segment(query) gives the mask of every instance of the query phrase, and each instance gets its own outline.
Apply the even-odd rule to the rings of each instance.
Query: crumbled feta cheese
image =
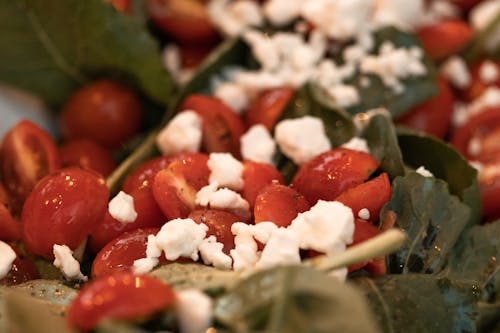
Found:
[[[480,155],[482,148],[481,140],[479,138],[475,137],[471,138],[473,139],[470,139],[468,144],[467,149],[468,154],[472,156],[476,156]]]
[[[61,245],[53,244],[53,252],[55,259],[53,263],[56,267],[60,269],[63,274],[67,279],[74,280],[87,281],[88,278],[81,273],[80,268],[80,264],[73,256],[73,251],[66,245]]]
[[[483,165],[481,169],[478,172],[478,179],[480,183],[485,183],[490,182],[496,179],[500,176],[500,165],[495,163],[490,163],[492,164],[487,164]]]
[[[138,215],[135,209],[134,204],[134,198],[122,191],[121,191],[109,202],[108,207],[109,214],[115,219],[124,224],[131,223],[135,221]]]
[[[275,130],[275,138],[281,150],[285,155],[293,160],[298,165],[304,164],[316,156],[330,149],[331,145],[325,131],[324,125],[321,119],[309,116],[305,116],[300,118],[283,120],[276,125]]]
[[[419,25],[424,14],[424,0],[400,1],[402,0],[377,0],[376,2],[373,20],[377,27],[386,26],[394,26],[403,30],[410,30]]]
[[[473,30],[477,33],[487,28],[490,24],[500,13],[500,1],[496,0],[489,0],[485,1],[482,1],[473,7],[469,14],[469,20]],[[487,50],[492,51],[496,50],[500,45],[500,26],[497,26],[494,32],[490,33],[488,38],[485,44]]]
[[[281,26],[289,24],[299,16],[302,0],[268,0],[263,6],[263,11],[265,16],[273,25],[277,26]]]
[[[195,204],[205,207],[209,206],[210,202],[211,195],[216,192],[220,185],[216,182],[212,182],[207,185],[203,187],[197,192],[195,200]]]
[[[280,62],[280,55],[279,50],[274,42],[273,38],[267,36],[260,32],[253,30],[248,30],[243,36],[244,40],[250,45],[252,52],[255,58],[262,66],[263,70],[271,70],[275,69],[279,66]]]
[[[273,232],[278,229],[278,227],[275,223],[267,221],[263,221],[265,222],[260,222],[253,226],[253,237],[257,240],[263,244],[266,244],[269,240]]]
[[[244,183],[242,176],[243,170],[243,164],[229,153],[211,153],[208,160],[207,165],[211,172],[209,178],[210,183],[214,182],[218,183],[220,187],[227,187],[234,190],[242,190]]]
[[[421,26],[434,24],[444,20],[444,19],[455,18],[460,17],[460,11],[458,7],[454,4],[447,0],[435,0],[427,4],[427,9],[424,14],[421,18],[420,23]]]
[[[354,136],[356,137],[353,137],[347,142],[341,145],[341,147],[349,149],[363,152],[370,153],[370,151],[366,140],[362,138],[358,137]]]
[[[482,172],[480,171],[483,170],[484,166],[481,162],[477,161],[469,161],[470,166],[477,170],[478,172]]]
[[[355,86],[351,85],[341,84],[337,84],[326,89],[327,93],[331,96],[337,105],[342,108],[346,108],[360,103],[360,97],[357,90]]]
[[[233,235],[235,235],[234,241],[235,243],[235,248],[230,251],[230,254],[233,259],[233,268],[235,271],[239,271],[251,268],[255,265],[259,258],[259,254],[257,251],[257,244],[253,237],[253,233],[252,226],[241,222],[237,222],[232,224],[231,231]]]
[[[168,155],[174,153],[186,151],[187,152],[196,152],[200,149],[202,137],[202,119],[195,111],[187,110],[177,114],[160,132],[157,137],[156,141],[158,149],[162,152],[163,155]]]
[[[226,105],[230,106],[233,111],[238,114],[241,114],[248,105],[248,97],[245,90],[241,85],[235,83],[225,82],[218,85],[214,91],[214,95],[222,100]]]
[[[201,333],[206,331],[211,326],[213,314],[213,303],[211,298],[200,291],[196,289],[188,289],[184,290],[176,291],[176,312],[179,323],[181,333]]]
[[[444,62],[440,69],[441,73],[450,81],[452,85],[458,88],[462,89],[467,87],[470,85],[471,79],[469,71],[467,66],[465,62],[461,57],[457,56],[451,56]]]
[[[473,100],[470,104],[466,105],[459,103],[455,104],[452,120],[455,126],[459,126],[464,124],[470,117],[483,111],[489,108],[494,107],[500,106],[500,89],[494,86],[490,86],[477,98]]]
[[[423,166],[420,166],[420,167],[416,169],[416,172],[421,175],[425,177],[434,177],[434,175],[428,170]]]
[[[361,219],[365,220],[369,220],[370,218],[370,211],[366,208],[362,208],[358,213],[358,217]]]
[[[264,125],[260,124],[256,124],[249,128],[247,132],[242,135],[240,139],[241,147],[241,154],[243,159],[258,162],[273,164],[273,157],[276,152],[276,144],[270,133]]]
[[[344,251],[347,244],[351,244],[354,230],[354,218],[352,210],[348,207],[337,201],[327,201],[319,200],[310,210],[299,214],[292,222],[288,228],[294,231],[300,238],[300,249],[310,249],[325,253],[336,253]]]
[[[143,274],[149,273],[151,271],[158,265],[160,259],[154,258],[144,257],[146,258],[141,258],[134,261],[132,268],[133,273],[138,275]]]
[[[225,34],[231,36],[235,36],[240,34],[250,27],[257,27],[263,25],[263,16],[259,5],[255,1],[247,0],[239,0],[235,1],[223,0],[213,0],[208,3],[207,8],[210,17],[213,24]]]
[[[500,74],[499,70],[494,62],[490,60],[485,60],[481,65],[479,69],[479,76],[481,81],[486,84],[491,84],[495,82],[500,79]]]
[[[356,45],[349,46],[345,48],[342,55],[345,62],[357,64],[358,63],[366,56],[366,51],[361,45],[355,44]]]
[[[348,271],[347,267],[343,267],[329,272],[328,275],[342,282],[345,282],[347,278],[348,272]]]
[[[2,241],[0,241],[0,279],[2,279],[6,276],[7,276],[10,271],[12,267],[12,265],[17,256],[14,250],[6,243]]]
[[[259,269],[265,269],[274,267],[280,265],[300,264],[299,241],[299,236],[292,230],[284,228],[276,228],[271,234],[261,254],[260,259],[256,262],[255,267]]]
[[[224,253],[222,250],[224,245],[217,241],[215,236],[206,237],[198,247],[201,256],[204,263],[208,265],[212,265],[217,268],[222,269],[231,269],[232,265],[232,258]]]
[[[210,195],[209,206],[215,209],[227,210],[241,217],[247,221],[251,216],[249,208],[249,204],[246,200],[242,198],[240,194],[231,190],[226,188],[222,188],[214,192]]]
[[[163,63],[166,69],[173,75],[175,75],[179,73],[182,67],[181,64],[181,58],[180,51],[178,46],[174,44],[168,44],[163,50],[162,54],[163,56]]]
[[[165,223],[155,238],[156,245],[164,251],[167,260],[173,261],[181,257],[186,257],[196,261],[199,257],[198,252],[198,247],[202,242],[205,237],[209,227],[202,223],[198,224],[190,218],[183,219],[178,218]]]

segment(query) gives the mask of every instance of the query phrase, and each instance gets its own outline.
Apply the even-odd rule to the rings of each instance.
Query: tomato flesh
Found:
[[[274,183],[281,184],[285,183],[283,175],[273,166],[269,164],[251,161],[243,161],[243,171],[242,176],[244,183],[242,194],[243,198],[249,203],[251,210],[254,206],[255,200],[259,192],[267,185]]]
[[[378,235],[382,232],[370,223],[360,219],[354,219],[355,226],[355,230],[353,236],[353,242],[348,246],[352,246],[361,243]],[[386,273],[386,268],[385,257],[380,258],[376,258],[368,261],[364,263],[353,265],[348,268],[350,272],[358,270],[364,268],[375,275],[382,275]]]
[[[257,124],[263,124],[270,132],[283,112],[286,106],[290,101],[294,94],[294,90],[287,87],[280,87],[263,91],[251,104],[248,108],[245,114],[248,125],[251,126]]]
[[[9,244],[16,253],[17,255],[16,259],[13,261],[11,269],[9,273],[2,279],[0,279],[0,285],[7,286],[15,285],[39,278],[38,272],[35,266],[31,260],[27,258],[22,255],[17,247],[11,244]]]
[[[421,41],[424,48],[431,58],[438,60],[443,59],[459,52],[469,43],[473,35],[472,30],[466,22],[458,19],[451,19],[442,21],[422,27],[417,30],[417,34]]]

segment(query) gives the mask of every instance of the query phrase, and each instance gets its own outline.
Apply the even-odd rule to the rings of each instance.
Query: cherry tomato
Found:
[[[9,244],[16,253],[17,255],[16,259],[13,261],[11,269],[9,273],[2,279],[0,279],[0,285],[9,286],[23,283],[32,280],[40,278],[38,272],[32,261],[26,258],[22,255],[17,247]]]
[[[59,149],[63,167],[64,166],[79,166],[83,168],[88,168],[98,172],[102,175],[106,177],[116,168],[117,164],[111,155],[110,151],[91,140],[85,139],[74,139],[76,140],[71,140],[62,145]]]
[[[255,199],[254,214],[255,223],[267,221],[273,222],[280,227],[287,227],[298,214],[310,209],[310,205],[304,196],[291,187],[279,184],[270,184],[261,190]]]
[[[248,202],[251,208],[253,208],[258,192],[265,186],[273,183],[284,184],[284,177],[275,167],[269,164],[250,161],[243,161],[243,170],[242,177],[244,181],[242,193],[243,198]]]
[[[39,180],[46,175],[60,168],[61,162],[56,143],[47,132],[29,120],[22,120],[7,133],[4,138],[0,148],[1,174],[4,184],[9,195],[9,201],[13,213],[18,214],[25,199]]]
[[[292,185],[299,192],[304,195],[312,206],[319,200],[335,200],[340,194],[348,189],[363,183],[379,167],[379,162],[371,155],[367,153],[343,148],[337,148],[319,155],[303,165],[299,169],[292,181]]]
[[[151,276],[145,275],[137,276],[127,272],[119,272],[114,274],[101,277],[89,283],[79,292],[77,296],[72,302],[67,313],[67,318],[69,325],[83,331],[91,331],[102,319],[109,318],[121,320],[129,320],[146,317],[166,308],[173,305],[176,301],[175,293],[170,286]]]
[[[198,66],[210,53],[214,49],[217,44],[216,41],[212,43],[194,44],[183,44],[179,45],[180,52],[182,64],[182,68],[194,68]]]
[[[207,185],[210,171],[207,165],[208,160],[208,156],[204,154],[194,154],[181,160],[177,160],[170,163],[169,166],[156,174],[152,188],[154,197],[160,208],[168,220],[179,218],[186,218],[195,207],[195,200],[197,192],[203,187]]]
[[[121,12],[126,14],[130,13],[130,1],[128,0],[103,0],[112,4],[115,8],[117,10]]]
[[[473,35],[472,30],[466,22],[458,19],[450,19],[448,20],[442,21],[422,27],[417,30],[417,34],[421,41],[425,50],[429,56],[435,60],[440,60],[457,53],[463,49],[470,41]]]
[[[290,101],[294,94],[294,90],[287,87],[282,87],[280,88],[275,88],[263,91],[259,95],[249,106],[246,113],[246,120],[249,126],[256,124],[263,124],[268,130],[272,131],[276,122],[280,117],[286,106]]]
[[[8,209],[4,204],[0,202],[0,240],[4,241],[8,241],[19,240],[21,237],[21,223],[13,217]]]
[[[89,84],[78,90],[72,95],[63,107],[60,117],[60,128],[62,136],[66,139],[85,138],[91,139],[106,147],[115,148],[134,136],[141,128],[141,105],[138,96],[130,89],[116,82],[105,80],[101,80]]]
[[[454,103],[454,95],[448,83],[443,79],[439,77],[438,82],[439,90],[438,94],[425,102],[415,107],[406,114],[398,119],[397,122],[417,130],[425,132],[436,136],[440,138],[444,138],[450,127]]]
[[[470,10],[471,9],[477,4],[481,2],[483,0],[452,0],[451,2],[456,5],[463,11],[465,12]]]
[[[22,210],[23,240],[28,250],[33,253],[49,259],[53,259],[53,244],[65,244],[73,250],[77,248],[101,221],[107,208],[109,192],[104,179],[98,174],[92,171],[74,167],[70,167],[58,171],[43,178],[37,184],[26,200]]]
[[[500,158],[494,163],[485,165],[478,175],[478,179],[481,197],[482,205],[482,211],[484,217],[485,215],[486,220],[494,218],[500,217],[500,208],[499,204],[500,192]]]
[[[465,100],[470,102],[482,95],[488,87],[495,87],[500,88],[500,74],[497,79],[490,82],[485,82],[481,78],[480,72],[482,67],[487,60],[474,64],[470,69],[471,83],[468,88],[462,91],[462,96]],[[490,61],[499,73],[500,71],[500,62],[498,61],[488,60]]]
[[[200,1],[192,0],[147,0],[147,11],[154,25],[164,33],[180,42],[191,44],[208,42],[218,39],[218,34],[212,24],[205,6]]]
[[[353,236],[353,242],[348,247],[361,243],[380,234],[382,232],[370,223],[360,219],[354,219],[355,226],[355,230]],[[367,262],[355,265],[349,267],[349,272],[350,272],[364,268],[368,271],[375,275],[382,275],[386,273],[386,268],[385,257],[381,257],[367,261]]]
[[[241,221],[241,217],[232,213],[226,211],[213,209],[202,209],[198,210],[195,210],[187,216],[199,224],[203,223],[207,225],[209,229],[208,230],[207,235],[212,235],[216,237],[218,242],[222,243],[224,245],[223,250],[224,253],[229,254],[229,251],[235,247],[234,242],[234,237],[231,231],[231,227],[233,223]]]
[[[194,94],[186,98],[181,107],[181,110],[192,110],[199,114],[203,120],[203,134],[202,145],[205,151],[209,153],[214,152],[228,152],[237,157],[240,155],[240,138],[245,131],[245,126],[241,118],[219,99],[214,97],[202,95]]]

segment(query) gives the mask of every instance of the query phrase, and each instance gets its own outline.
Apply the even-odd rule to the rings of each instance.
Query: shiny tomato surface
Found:
[[[473,37],[473,33],[467,22],[457,19],[449,19],[419,28],[416,33],[420,39],[427,54],[435,60],[440,60],[457,53],[465,47]]]
[[[244,181],[242,196],[249,204],[251,209],[254,207],[255,199],[260,191],[267,185],[274,183],[281,184],[285,183],[283,175],[272,165],[269,164],[251,161],[243,161],[243,170],[242,177]]]
[[[62,162],[62,166],[66,167],[69,166],[79,166],[83,168],[91,169],[99,173],[105,177],[109,175],[117,166],[116,162],[113,158],[110,151],[93,141],[88,139],[74,139],[76,140],[71,140],[63,144],[59,149]]]
[[[246,120],[249,126],[257,124],[263,124],[269,131],[273,130],[275,124],[282,114],[286,106],[290,101],[294,94],[294,90],[287,87],[282,87],[280,88],[276,88],[263,91],[259,95],[249,106],[245,114]]]

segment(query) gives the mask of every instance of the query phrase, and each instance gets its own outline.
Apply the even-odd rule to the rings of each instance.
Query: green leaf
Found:
[[[481,220],[481,204],[477,179],[477,172],[451,145],[431,136],[425,134],[402,128],[397,129],[399,143],[403,156],[404,161],[415,169],[422,165],[429,170],[438,178],[445,180],[448,184],[451,193],[460,197],[464,203],[468,205],[470,209],[470,216],[469,225],[475,225]]]
[[[430,273],[439,271],[445,263],[447,256],[457,241],[466,225],[469,218],[469,208],[459,200],[459,198],[450,194],[447,185],[444,181],[431,177],[425,177],[413,172],[403,177],[397,177],[393,182],[393,191],[391,199],[383,208],[382,216],[389,210],[395,212],[397,217],[396,226],[406,231],[408,239],[399,252],[389,257],[389,263],[390,271],[394,273],[401,273],[415,272]]]
[[[470,64],[471,64],[483,57],[485,58],[492,57],[499,59],[500,55],[500,49],[498,49],[488,55],[485,45],[487,41],[491,39],[497,32],[500,25],[500,12],[485,28],[479,32],[474,32],[473,38],[465,49],[461,53],[462,57]]]
[[[38,279],[39,280],[33,280],[17,285],[9,287],[12,290],[25,293],[33,297],[50,303],[64,306],[68,306],[76,296],[77,290],[69,287],[62,282],[63,281]]]
[[[63,103],[74,89],[97,76],[119,76],[137,87],[147,96],[158,103],[165,104],[172,93],[173,85],[170,76],[162,66],[158,44],[149,34],[144,26],[135,19],[117,12],[110,4],[100,0],[19,0],[17,1],[1,1],[0,9],[0,81],[26,90],[38,95],[51,105],[57,107]]]
[[[234,332],[331,332],[378,332],[371,313],[368,309],[364,300],[353,287],[342,283],[318,271],[302,267],[291,266],[272,269],[255,274],[242,281],[229,292],[216,300],[215,311],[215,320]]]

